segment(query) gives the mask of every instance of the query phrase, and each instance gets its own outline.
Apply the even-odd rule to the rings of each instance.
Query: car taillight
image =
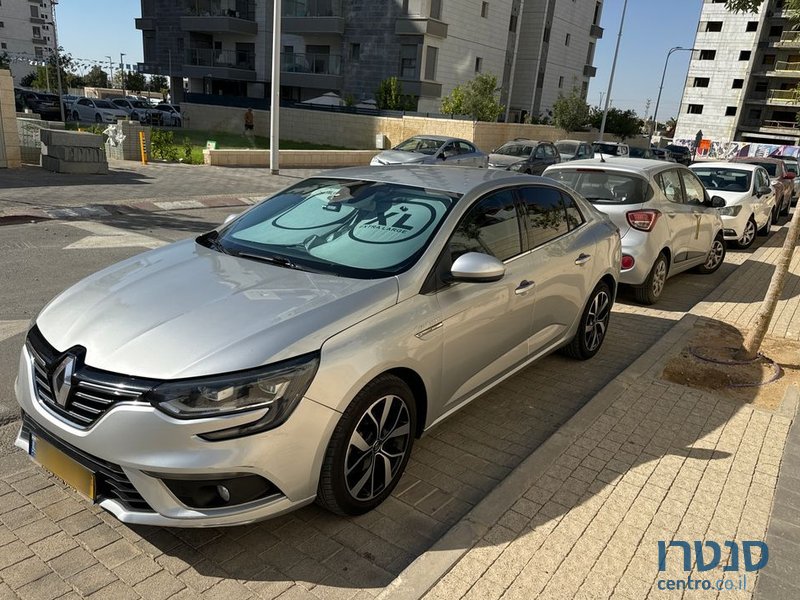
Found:
[[[621,262],[621,269],[626,270],[632,269],[635,263],[635,259],[629,255],[622,255]]]
[[[638,230],[648,232],[652,230],[661,214],[659,210],[641,210],[637,211],[630,211],[625,215],[630,226]]]

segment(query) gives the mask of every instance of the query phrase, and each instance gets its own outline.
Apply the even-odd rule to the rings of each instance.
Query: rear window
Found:
[[[738,192],[742,193],[750,190],[751,182],[751,172],[739,169],[723,167],[696,167],[691,169],[701,181],[707,190]]]
[[[640,204],[648,200],[651,195],[651,189],[647,181],[635,175],[597,169],[555,169],[546,171],[546,175],[570,187],[593,204]]]
[[[747,161],[751,164],[754,164],[763,167],[768,173],[772,177],[777,177],[777,164],[769,162]]]

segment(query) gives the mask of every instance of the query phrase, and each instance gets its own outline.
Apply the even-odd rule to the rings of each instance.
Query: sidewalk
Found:
[[[752,598],[776,599],[800,597],[800,573],[796,561],[800,547],[798,465],[800,461],[800,427],[790,430],[797,408],[796,391],[790,387],[781,405],[773,412],[660,379],[667,357],[684,346],[696,327],[709,319],[747,328],[757,311],[786,232],[786,226],[652,348],[614,380],[428,551],[411,564],[383,593],[380,598],[474,599],[589,598]],[[789,279],[769,334],[791,340],[800,337],[800,254],[796,252]],[[668,549],[665,571],[659,571],[659,541],[689,541],[704,541],[704,561],[713,563],[713,542],[722,549],[718,566],[701,572],[693,558],[691,572],[683,570],[681,547]],[[723,543],[767,540],[770,561],[762,571],[745,572],[741,556],[737,572],[730,563],[730,549]],[[747,589],[661,591],[658,587],[688,579],[728,580]]]

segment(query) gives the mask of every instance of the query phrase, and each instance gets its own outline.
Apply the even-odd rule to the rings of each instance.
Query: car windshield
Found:
[[[750,191],[751,181],[751,172],[739,169],[722,167],[699,167],[691,169],[701,181],[706,189],[718,191],[745,192]]]
[[[616,144],[600,143],[595,143],[592,145],[594,153],[599,153],[613,155],[618,155],[619,148]]]
[[[94,104],[96,108],[104,108],[108,109],[117,108],[107,101],[103,100],[95,100]]]
[[[434,155],[445,142],[441,140],[428,138],[414,137],[401,143],[393,149],[395,150],[420,153],[430,155]]]
[[[134,108],[148,108],[148,107],[144,102],[140,101],[136,100],[138,101],[132,101],[131,104]]]
[[[416,262],[428,243],[461,195],[392,183],[320,178],[312,178],[297,184],[259,204],[217,234],[202,236],[197,241],[225,253],[277,264],[290,268],[368,279],[388,276],[404,271]]]
[[[571,142],[559,142],[561,143],[556,143],[556,147],[560,154],[566,154],[573,155],[577,152],[579,144]]]
[[[508,142],[496,150],[494,154],[497,154],[518,157],[525,157],[530,156],[533,150],[533,146],[516,142]]]
[[[646,180],[632,174],[596,169],[574,168],[576,169],[558,169],[548,170],[545,174],[573,189],[594,204],[639,204],[645,202],[650,197],[650,187]]]
[[[751,164],[757,165],[763,167],[768,173],[770,177],[777,177],[777,163],[768,162],[748,161]]]

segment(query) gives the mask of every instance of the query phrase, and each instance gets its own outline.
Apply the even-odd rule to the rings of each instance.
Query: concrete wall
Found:
[[[17,168],[21,166],[20,142],[18,133],[13,88],[13,81],[9,70],[0,70],[0,168]]]
[[[281,112],[280,137],[283,139],[358,149],[374,149],[376,133],[387,137],[386,148],[391,147],[414,135],[444,135],[463,138],[472,141],[481,149],[487,152],[507,141],[519,137],[553,141],[564,138],[592,141],[597,139],[597,133],[568,133],[551,126],[504,123],[475,122],[464,120],[434,119],[407,116],[401,117],[383,117],[300,109],[283,108]],[[181,109],[184,120],[184,126],[190,129],[217,132],[242,133],[245,109],[193,104],[182,104]],[[261,136],[269,136],[269,111],[254,111],[255,133]],[[647,138],[628,139],[629,145],[647,147]],[[612,136],[607,136],[608,140],[617,139]]]
[[[346,150],[342,151],[318,150],[279,150],[279,163],[281,168],[305,168],[326,169],[353,166],[363,166],[368,165],[370,161],[378,152],[377,150]],[[230,150],[204,150],[204,164],[215,166],[246,167],[269,167],[270,163],[269,150],[228,149]]]

